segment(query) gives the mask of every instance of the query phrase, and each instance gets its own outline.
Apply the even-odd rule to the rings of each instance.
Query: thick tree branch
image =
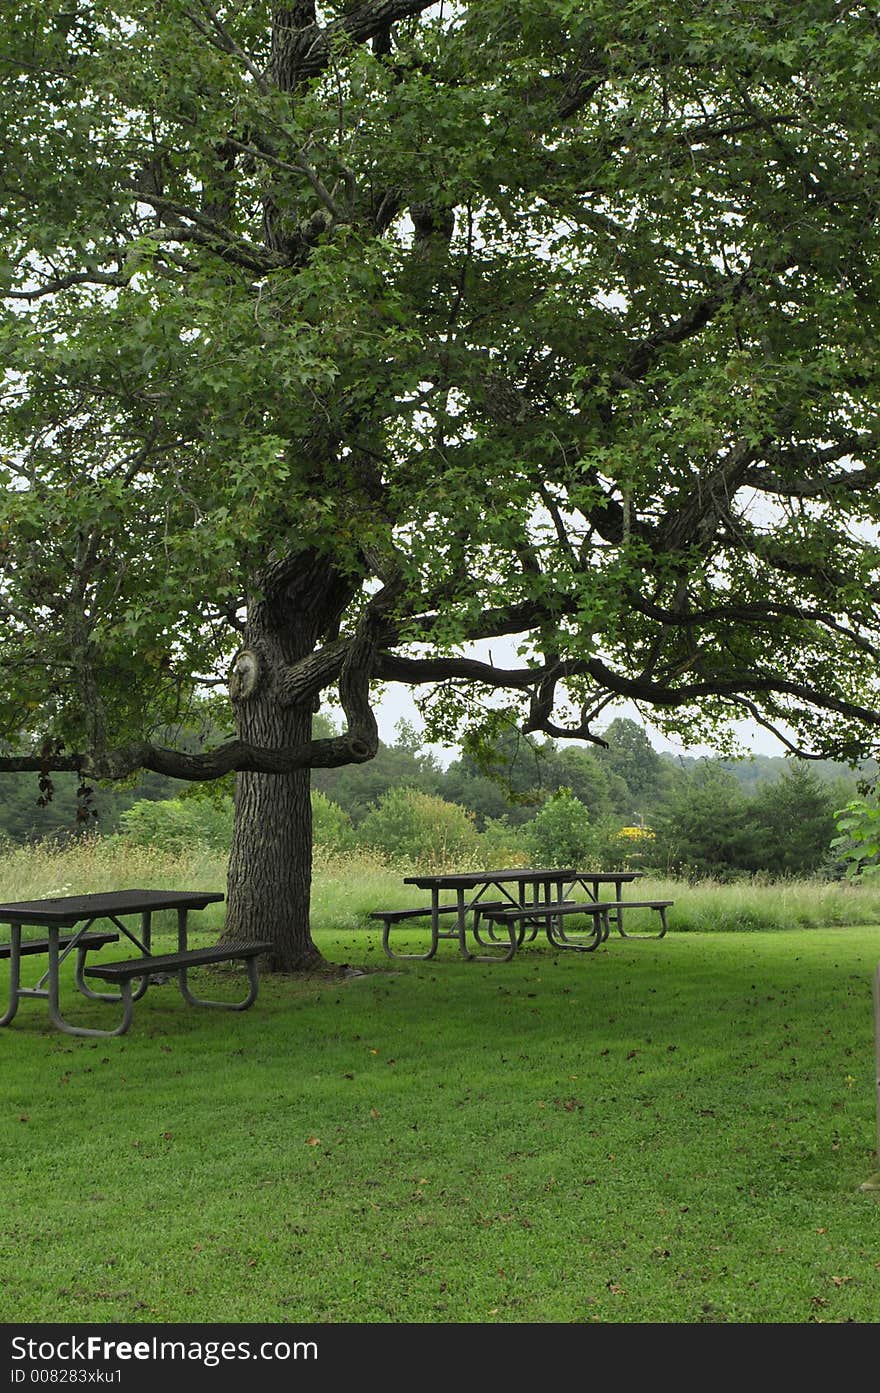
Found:
[[[705,544],[713,539],[719,520],[729,517],[732,501],[755,454],[755,449],[747,439],[734,444],[714,467],[698,476],[695,484],[674,497],[656,528],[657,541],[661,549],[669,553],[677,552],[688,546]]]
[[[31,302],[48,295],[55,294],[78,285],[104,286],[125,288],[130,284],[131,274],[104,272],[96,270],[87,270],[82,272],[56,278],[31,291],[17,290],[3,290],[3,297]]]
[[[333,49],[340,41],[361,44],[384,35],[389,26],[404,19],[418,15],[432,8],[434,0],[372,0],[372,3],[363,4],[324,28],[316,24],[297,29],[288,35],[286,59],[295,66],[297,79],[301,81],[320,75],[329,64]]]
[[[285,773],[309,767],[326,768],[366,761],[374,753],[362,741],[347,736],[311,741],[292,749],[259,748],[240,741],[233,741],[201,754],[193,754],[141,742],[133,743],[108,752],[99,757],[89,754],[0,756],[0,772],[53,772],[76,771],[94,778],[113,780],[123,778],[142,769],[191,782],[211,781],[231,772]]]
[[[765,465],[749,468],[743,479],[744,483],[765,492],[788,497],[815,498],[824,496],[836,486],[855,491],[874,489],[880,482],[880,463],[845,469],[832,473],[827,472],[829,466],[852,457],[864,459],[865,454],[880,450],[880,431],[849,433],[830,445],[817,449],[810,446],[790,447],[764,452]]]
[[[94,778],[120,779],[142,768],[187,781],[210,781],[232,771],[283,773],[308,767],[325,768],[366,761],[374,755],[379,737],[369,700],[369,682],[373,678],[419,685],[430,682],[464,680],[481,683],[495,689],[525,690],[573,676],[590,677],[603,694],[618,696],[666,709],[695,705],[712,696],[746,705],[755,694],[787,696],[819,710],[831,711],[871,728],[880,729],[880,713],[779,675],[749,670],[723,677],[678,685],[618,674],[599,658],[567,660],[541,668],[499,669],[481,661],[463,658],[414,659],[376,651],[376,640],[368,622],[349,647],[340,678],[340,690],[350,729],[344,736],[308,742],[293,749],[259,748],[237,740],[197,755],[140,742],[103,753],[10,755],[0,756],[0,772],[50,772],[75,770]],[[552,727],[547,716],[540,712],[541,719],[531,727],[572,738],[594,739],[585,715],[579,728]]]
[[[180,243],[192,242],[212,250],[219,256],[259,275],[265,274],[283,263],[278,257],[254,244],[234,237],[225,226],[204,214],[155,193],[138,190],[129,190],[139,201],[152,207],[158,212],[167,212],[186,221],[178,224],[162,224],[150,230],[151,238],[166,238]]]
[[[782,675],[748,670],[728,676],[679,685],[657,682],[644,677],[630,678],[616,672],[599,658],[566,660],[558,664],[558,677],[588,676],[607,692],[667,709],[697,704],[707,697],[733,697],[758,693],[777,694],[795,698],[819,709],[829,710],[880,729],[880,713],[840,699]],[[415,684],[434,681],[462,679],[480,682],[495,688],[525,689],[541,681],[551,669],[543,668],[512,670],[497,669],[488,664],[465,658],[410,659],[391,654],[381,654],[377,677]]]

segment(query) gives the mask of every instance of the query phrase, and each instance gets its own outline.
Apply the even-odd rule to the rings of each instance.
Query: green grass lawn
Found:
[[[265,977],[254,1009],[240,1015],[188,1009],[172,986],[150,989],[127,1037],[97,1041],[63,1036],[50,1027],[42,1004],[26,1001],[2,1038],[2,1166],[5,1219],[0,1236],[0,1319],[7,1322],[875,1322],[880,1316],[880,1196],[857,1187],[877,1167],[871,978],[880,953],[880,928],[672,934],[660,943],[613,940],[593,955],[560,954],[533,944],[505,965],[464,964],[446,942],[434,963],[395,964],[383,958],[377,933],[321,931],[317,941],[329,959],[370,968],[364,977],[303,983]],[[114,1008],[78,1000],[69,983],[65,1001],[72,1019],[95,1024],[118,1018]],[[209,991],[238,993],[240,979],[215,969]]]

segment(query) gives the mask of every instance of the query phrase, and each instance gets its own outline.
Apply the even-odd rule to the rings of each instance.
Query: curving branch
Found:
[[[880,663],[880,647],[829,613],[775,601],[722,605],[713,608],[670,610],[651,602],[639,594],[631,592],[627,602],[640,613],[668,627],[683,628],[698,628],[722,622],[758,626],[769,623],[779,618],[789,618],[806,624],[815,623],[843,636],[852,647],[859,649]]]
[[[295,66],[297,79],[301,81],[318,76],[329,66],[333,50],[342,42],[362,44],[384,36],[389,26],[404,19],[416,16],[432,8],[435,0],[372,0],[357,7],[324,28],[317,24],[311,24],[288,34],[286,57],[288,62]]]
[[[777,726],[765,718],[754,703],[743,697],[736,697],[731,699],[733,704],[747,711],[756,724],[765,729],[794,755],[800,759],[818,761],[835,757],[840,757],[841,751],[830,748],[824,748],[816,752],[806,750],[792,742]],[[861,759],[863,751],[853,751],[856,757]]]
[[[285,773],[309,767],[326,768],[367,761],[375,752],[360,738],[347,734],[338,737],[307,742],[292,749],[257,747],[241,741],[232,741],[202,754],[192,754],[143,742],[136,742],[102,754],[47,754],[0,756],[0,773],[35,772],[77,772],[96,779],[118,780],[140,770],[146,770],[190,782],[211,781],[231,772]]]
[[[376,649],[381,610],[366,611],[354,639],[347,641],[339,677],[340,695],[350,728],[343,736],[306,742],[292,749],[261,748],[236,740],[197,755],[140,742],[103,753],[0,755],[0,772],[40,772],[76,771],[93,778],[120,779],[142,768],[186,781],[210,781],[232,771],[283,773],[308,767],[327,768],[370,760],[378,747],[378,730],[369,697],[370,682],[376,679],[419,685],[429,682],[463,680],[479,682],[494,689],[536,690],[535,722],[530,726],[564,738],[579,738],[596,742],[585,707],[579,727],[557,727],[550,719],[545,697],[549,686],[569,676],[590,677],[598,688],[593,714],[607,697],[623,697],[667,709],[694,705],[708,697],[722,698],[752,709],[751,697],[759,693],[790,697],[820,710],[831,711],[874,729],[880,729],[880,713],[843,700],[781,675],[751,671],[679,685],[623,676],[598,658],[564,660],[547,666],[504,670],[470,658],[408,658]],[[333,644],[327,658],[336,661],[342,653],[341,645]]]
[[[222,224],[204,214],[154,192],[131,188],[129,192],[140,202],[149,205],[158,213],[166,213],[187,221],[174,224],[163,223],[150,230],[150,237],[156,239],[162,238],[181,243],[194,243],[207,248],[222,258],[261,276],[282,264],[276,255],[242,239],[234,237]]]
[[[617,672],[599,658],[563,660],[556,668],[557,680],[572,676],[588,676],[607,693],[667,709],[697,704],[707,697],[733,698],[763,693],[792,697],[818,709],[832,711],[875,728],[880,728],[880,712],[838,698],[779,674],[748,670],[726,676],[678,685],[655,681],[643,676],[631,678]],[[481,661],[462,658],[410,659],[383,652],[376,676],[414,684],[434,681],[463,679],[480,682],[494,688],[527,689],[541,682],[550,673],[548,668],[499,669]]]
[[[23,300],[29,302],[80,285],[103,286],[124,288],[129,285],[132,273],[102,272],[94,269],[58,277],[30,291],[8,289],[3,291],[4,298]]]

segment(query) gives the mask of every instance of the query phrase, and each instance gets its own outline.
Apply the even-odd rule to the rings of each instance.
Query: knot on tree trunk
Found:
[[[261,674],[261,665],[257,653],[252,649],[242,649],[235,655],[230,671],[228,686],[230,699],[234,702],[245,701],[253,695],[259,685]]]
[[[378,742],[370,739],[369,733],[364,732],[350,733],[347,739],[347,745],[350,756],[352,762],[367,762],[375,756],[378,746]]]

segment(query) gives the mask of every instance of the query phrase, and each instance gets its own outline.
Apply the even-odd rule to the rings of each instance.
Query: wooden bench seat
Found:
[[[427,960],[434,956],[439,938],[450,939],[459,937],[458,927],[448,930],[438,930],[435,939],[432,922],[432,910],[430,906],[423,908],[417,908],[375,911],[370,914],[369,918],[383,921],[382,947],[385,953],[389,958]],[[432,930],[432,939],[428,951],[424,953],[398,953],[391,948],[389,940],[392,927],[398,924],[413,919],[427,919]],[[497,901],[493,902],[478,902],[471,907],[466,908],[466,913],[472,914],[476,925],[481,916],[486,916],[490,912],[502,909],[507,902]],[[458,914],[458,904],[439,905],[437,911],[438,915]]]
[[[256,999],[258,988],[257,957],[273,947],[269,942],[256,941],[207,947],[166,954],[141,956],[137,958],[99,964],[85,969],[85,975],[119,986],[124,1012],[124,1020],[119,1033],[124,1033],[130,1023],[133,1004],[131,985],[133,980],[149,976],[153,981],[157,975],[168,974],[176,975],[181,993],[188,1004],[240,1011],[248,1009]],[[249,982],[249,990],[245,1000],[235,1003],[214,1001],[196,997],[190,990],[187,981],[187,971],[193,967],[232,961],[242,961],[246,964]]]

